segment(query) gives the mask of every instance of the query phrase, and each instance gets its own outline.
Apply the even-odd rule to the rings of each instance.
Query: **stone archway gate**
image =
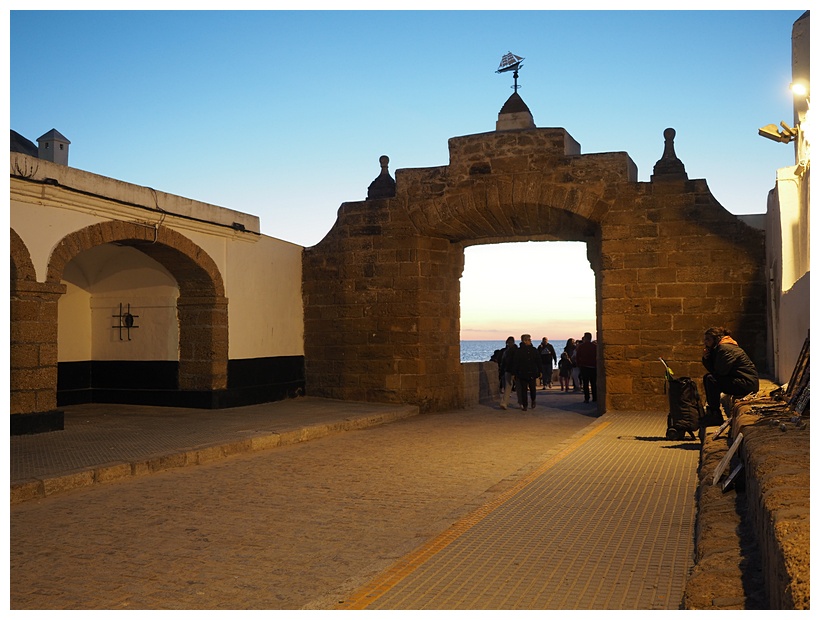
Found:
[[[764,235],[729,213],[712,197],[705,180],[688,180],[671,144],[672,132],[650,182],[637,182],[636,167],[626,153],[580,154],[580,147],[563,128],[539,128],[485,133],[449,139],[450,165],[397,171],[394,197],[342,204],[334,227],[320,243],[304,252],[304,273],[306,388],[309,395],[353,400],[413,403],[425,411],[463,407],[459,325],[459,282],[464,263],[464,248],[473,244],[533,240],[585,240],[596,283],[600,410],[665,410],[667,406],[660,356],[668,361],[678,375],[701,376],[702,333],[710,325],[727,326],[761,369],[766,365]],[[679,166],[662,166],[671,157]]]

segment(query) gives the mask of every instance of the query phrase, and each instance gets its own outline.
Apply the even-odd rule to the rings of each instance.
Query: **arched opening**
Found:
[[[520,347],[522,334],[530,334],[533,346],[539,350],[544,371],[535,386],[547,394],[564,392],[563,382],[559,376],[559,362],[569,340],[579,341],[585,332],[590,332],[597,340],[597,301],[596,278],[588,257],[588,244],[584,242],[544,241],[523,241],[469,246],[464,249],[464,268],[460,283],[460,350],[466,402],[494,402],[503,392],[504,380],[496,353],[504,349],[507,337],[512,336]],[[569,369],[566,383],[575,392],[581,392],[580,368]],[[603,375],[601,371],[598,382],[603,394]]]
[[[55,248],[48,263],[47,282],[57,284],[64,280],[76,288],[71,298],[76,305],[85,297],[91,303],[90,293],[80,294],[84,286],[103,292],[109,289],[121,294],[132,284],[139,285],[141,281],[153,292],[160,292],[165,304],[176,294],[176,306],[172,312],[166,305],[159,313],[166,317],[156,333],[161,341],[152,345],[154,351],[166,351],[159,356],[172,357],[175,345],[179,361],[163,360],[176,365],[176,372],[161,372],[162,380],[155,377],[141,384],[144,390],[120,389],[115,394],[117,403],[127,396],[128,402],[201,407],[219,407],[219,397],[214,392],[227,389],[228,339],[227,303],[222,277],[215,263],[205,251],[183,235],[165,227],[156,228],[122,222],[105,222],[79,230],[65,237]],[[131,321],[130,330],[134,334],[140,329],[138,311],[129,312],[128,301],[123,299],[124,309],[113,312],[109,320]],[[123,378],[128,372],[114,370],[112,382],[122,387],[134,378]],[[151,373],[159,360],[129,360],[130,371],[140,364],[149,363]],[[168,325],[174,325],[171,314],[178,320],[178,338],[174,338]],[[117,339],[124,332],[126,342],[130,327],[125,323],[125,328],[117,327]],[[166,391],[157,397],[153,392],[160,387]],[[70,315],[71,300],[63,314]],[[114,257],[114,265],[107,265],[107,259]],[[89,310],[88,320],[92,321],[95,313]],[[102,318],[107,310],[101,309],[97,314]],[[89,251],[94,252],[84,259],[81,255]],[[55,320],[54,345],[57,340]],[[93,395],[104,397],[105,391]],[[90,354],[87,344],[84,354]],[[106,342],[104,337],[98,343]]]
[[[594,334],[596,330],[595,276],[588,259],[586,244],[582,242],[545,241],[541,242],[511,242],[488,245],[478,245],[465,248],[465,263],[461,281],[460,299],[461,313],[460,330],[462,362],[487,361],[491,353],[502,345],[507,336],[513,335],[517,340],[523,332],[531,334],[535,345],[545,336],[557,351],[565,345],[568,338],[578,339],[586,330]]]
[[[64,266],[62,283],[66,286],[66,293],[58,301],[58,404],[63,405],[81,402],[127,402],[135,400],[145,401],[151,391],[178,390],[179,346],[179,331],[176,307],[180,288],[174,278],[161,264],[134,248],[108,243],[93,247],[77,255]]]

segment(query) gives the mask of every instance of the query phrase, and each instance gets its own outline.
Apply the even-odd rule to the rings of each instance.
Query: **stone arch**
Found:
[[[227,388],[228,338],[227,299],[224,293],[223,279],[215,262],[204,250],[182,234],[163,226],[157,228],[128,222],[108,221],[83,228],[64,237],[51,253],[47,273],[47,282],[59,283],[66,264],[83,251],[107,242],[133,247],[155,260],[168,270],[177,281],[180,291],[177,306],[180,329],[179,354],[179,388],[185,390],[214,390]]]
[[[36,414],[54,411],[56,404],[56,388],[57,366],[56,331],[57,301],[66,288],[59,283],[37,283],[35,270],[28,248],[15,229],[10,229],[11,274],[10,280],[10,409],[12,414]]]
[[[738,334],[760,369],[765,366],[765,295],[763,235],[724,210],[701,180],[689,181],[684,173],[655,175],[650,183],[637,182],[637,169],[626,153],[581,154],[579,145],[562,129],[527,129],[451,138],[449,166],[396,171],[396,196],[342,204],[334,227],[320,244],[305,250],[303,272],[305,323],[306,388],[313,395],[347,399],[415,403],[423,410],[442,410],[463,405],[459,347],[459,283],[467,245],[519,240],[586,241],[596,283],[600,410],[665,410],[667,404],[659,356],[672,364],[677,375],[699,377],[702,331],[711,324],[722,324]]]
[[[20,236],[12,227],[10,233],[11,276],[12,282],[19,280],[32,282],[36,281],[36,274],[29,250]]]

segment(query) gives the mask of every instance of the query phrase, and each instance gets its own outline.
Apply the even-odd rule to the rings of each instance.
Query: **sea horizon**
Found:
[[[472,339],[468,340],[462,339],[460,350],[461,363],[489,361],[490,358],[495,350],[504,347],[505,339]],[[547,337],[549,342],[555,349],[558,356],[564,348],[569,337],[561,339]],[[541,338],[533,338],[533,345],[537,347],[541,343]],[[520,340],[516,336],[516,344],[520,344]]]

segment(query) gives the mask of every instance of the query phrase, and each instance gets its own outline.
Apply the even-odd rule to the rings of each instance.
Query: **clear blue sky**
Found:
[[[539,127],[563,127],[580,143],[583,153],[626,151],[637,164],[641,181],[647,181],[663,150],[663,129],[673,126],[677,130],[676,151],[691,178],[705,178],[718,201],[734,214],[762,213],[778,167],[794,164],[792,147],[758,137],[759,126],[792,120],[790,29],[803,10],[765,11],[305,11],[224,12],[220,11],[10,11],[10,127],[32,140],[54,127],[71,141],[70,166],[259,216],[264,234],[307,246],[317,244],[333,225],[340,203],[365,199],[367,187],[379,173],[378,156],[389,155],[391,170],[448,164],[447,138],[495,130],[498,111],[511,93],[512,76],[494,73],[507,50],[526,58],[520,74],[521,93]]]

